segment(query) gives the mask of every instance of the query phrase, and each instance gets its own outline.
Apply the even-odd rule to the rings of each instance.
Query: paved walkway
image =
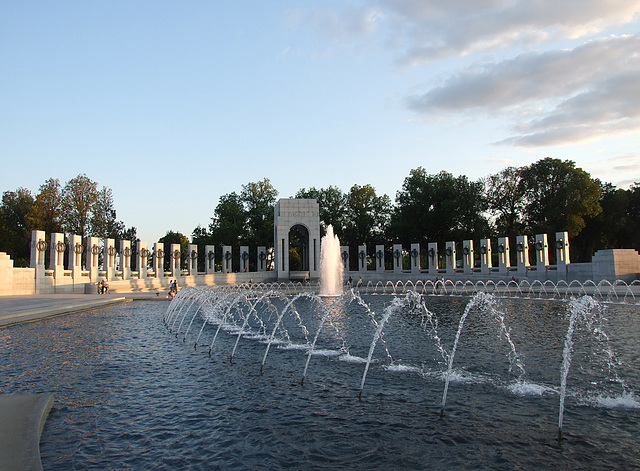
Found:
[[[0,296],[0,328],[17,323],[27,322],[76,311],[94,308],[110,304],[130,301],[136,299],[161,300],[167,300],[166,296],[161,296],[155,292],[135,292],[133,293],[113,293],[104,295],[92,294],[63,294],[41,295],[11,296]]]
[[[0,470],[42,470],[39,449],[40,438],[44,424],[54,401],[53,394],[36,394],[34,395],[0,395]],[[0,296],[0,328],[19,323],[36,321],[43,318],[134,300],[149,300],[168,301],[167,297],[155,292],[136,292],[134,293],[115,293],[103,295],[68,294],[13,296]]]

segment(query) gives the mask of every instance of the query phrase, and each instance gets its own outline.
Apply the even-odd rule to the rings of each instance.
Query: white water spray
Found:
[[[327,226],[327,234],[321,239],[320,268],[320,294],[323,296],[339,296],[343,291],[343,264],[341,257],[340,241],[333,231],[333,225]]]

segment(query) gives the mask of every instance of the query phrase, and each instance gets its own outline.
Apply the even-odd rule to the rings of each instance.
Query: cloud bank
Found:
[[[406,107],[415,113],[433,115],[484,115],[506,119],[509,135],[500,144],[528,147],[572,144],[640,130],[640,35],[633,28],[640,29],[640,0],[452,0],[445,2],[430,0],[371,0],[342,12],[326,10],[309,14],[306,22],[336,41],[360,40],[375,37],[385,43],[393,55],[398,66],[424,70],[428,86],[422,91],[404,98]],[[432,76],[430,68],[435,65],[446,70],[437,79]]]

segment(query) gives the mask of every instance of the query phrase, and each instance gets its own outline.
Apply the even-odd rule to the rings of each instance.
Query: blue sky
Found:
[[[208,225],[221,195],[240,190],[243,184],[269,178],[281,197],[292,197],[300,188],[337,186],[347,193],[352,184],[370,184],[393,199],[411,170],[422,165],[430,174],[443,170],[475,180],[511,166],[524,166],[547,156],[572,160],[594,177],[623,188],[640,181],[640,0],[489,0],[237,1],[107,1],[25,1],[0,3],[0,191],[28,188],[35,194],[46,178],[59,178],[62,184],[81,173],[113,190],[119,220],[137,227],[139,237],[152,243],[171,229],[189,235],[198,224]]]

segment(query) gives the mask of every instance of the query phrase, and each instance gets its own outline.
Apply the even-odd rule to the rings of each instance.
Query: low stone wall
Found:
[[[275,272],[245,272],[243,273],[228,273],[202,274],[190,276],[167,277],[157,278],[135,279],[115,281],[109,281],[109,290],[113,293],[138,292],[154,292],[164,295],[168,294],[170,281],[177,280],[179,290],[184,287],[193,286],[214,286],[247,283],[273,282],[276,281]],[[88,283],[86,286],[87,293],[97,293],[97,283]]]
[[[563,281],[611,281],[622,280],[628,283],[640,278],[640,255],[634,249],[612,249],[599,251],[595,254],[592,263],[578,263],[563,265],[547,265],[538,270],[536,266],[528,267],[525,274],[513,268],[504,271],[494,267],[486,273],[477,268],[471,273],[464,273],[464,269],[448,270],[439,270],[435,273],[429,270],[409,270],[400,272],[389,270],[348,271],[343,275],[346,281],[350,276],[354,284],[362,278],[362,283],[385,281],[435,281],[435,277],[455,281],[509,281],[514,278],[521,279],[558,282]],[[88,272],[64,270],[55,271],[36,268],[13,268],[13,262],[7,254],[0,252],[0,296],[72,293],[97,293],[97,282],[90,279]],[[187,275],[122,279],[114,278],[109,280],[109,291],[119,293],[142,291],[168,294],[170,281],[176,278],[179,287],[194,286],[210,286],[249,283],[272,282],[278,279],[276,272],[272,271],[228,273],[217,272],[210,274]],[[103,279],[101,272],[96,272],[96,280]]]

